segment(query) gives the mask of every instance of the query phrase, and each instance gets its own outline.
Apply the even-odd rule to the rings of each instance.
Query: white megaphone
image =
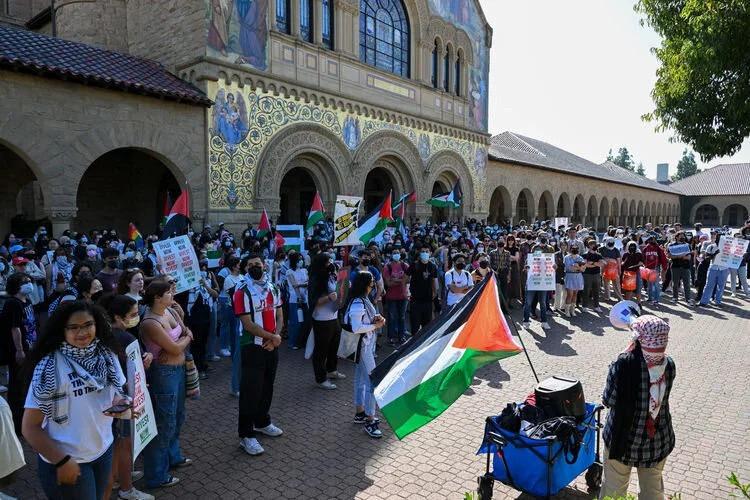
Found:
[[[637,317],[641,315],[640,307],[634,302],[629,300],[623,300],[612,307],[609,315],[609,319],[614,328],[628,330]]]

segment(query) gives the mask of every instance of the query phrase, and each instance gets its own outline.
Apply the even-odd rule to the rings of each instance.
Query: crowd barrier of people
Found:
[[[434,223],[414,221],[403,233],[391,228],[366,246],[333,248],[333,228],[330,220],[319,222],[305,239],[303,250],[275,248],[273,235],[249,227],[238,235],[221,225],[188,232],[201,266],[200,286],[177,294],[175,277],[162,272],[152,245],[160,238],[154,233],[141,242],[124,240],[116,230],[67,231],[53,238],[43,226],[31,237],[9,234],[0,247],[0,366],[7,365],[7,400],[14,425],[4,430],[23,437],[37,453],[40,485],[50,498],[102,499],[113,485],[120,499],[153,499],[132,485],[143,476],[146,490],[177,485],[176,471],[194,463],[180,451],[180,430],[186,418],[185,399],[200,396],[200,381],[212,375],[211,364],[228,357],[232,368],[225,389],[239,400],[238,435],[242,449],[251,456],[265,452],[258,437],[277,437],[283,434],[270,415],[281,344],[291,350],[304,349],[312,364],[310,380],[322,390],[337,390],[347,377],[337,369],[342,330],[360,336],[352,385],[355,413],[352,418],[371,439],[382,437],[370,378],[378,348],[399,347],[443,310],[453,306],[490,272],[496,275],[503,310],[523,309],[523,326],[530,328],[533,317],[549,335],[555,335],[553,317],[572,322],[578,314],[603,314],[602,305],[627,298],[656,311],[663,298],[695,307],[722,306],[727,279],[731,295],[749,296],[746,252],[738,269],[728,269],[714,263],[721,234],[750,239],[750,219],[741,229],[695,227],[685,231],[680,224],[608,228],[603,235],[580,225],[554,228],[548,221],[490,224],[474,220]],[[132,405],[126,389],[130,383],[123,350],[133,342],[139,342],[159,433],[143,451],[143,471],[132,468]],[[527,255],[538,252],[555,255],[555,291],[527,290]],[[6,474],[23,464],[23,456],[10,460]]]

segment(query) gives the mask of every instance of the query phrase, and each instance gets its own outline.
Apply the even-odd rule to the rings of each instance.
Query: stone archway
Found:
[[[629,204],[627,200],[623,199],[621,203],[620,210],[620,221],[621,219],[620,225],[626,226],[630,225],[630,221],[629,217],[630,215],[629,208]]]
[[[121,234],[125,234],[129,223],[134,222],[142,234],[158,232],[158,226],[163,216],[163,201],[167,192],[173,201],[184,187],[174,175],[171,169],[153,153],[134,148],[120,148],[108,152],[95,160],[86,170],[77,187],[76,200],[77,213],[74,222],[74,228],[80,231],[88,231],[94,228],[104,227],[117,229]]]
[[[460,179],[463,196],[463,204],[460,212],[461,216],[476,212],[475,188],[471,174],[462,157],[453,151],[441,151],[432,158],[426,168],[427,178],[423,188],[427,191],[421,199],[426,200],[432,196],[439,193],[434,192],[436,182],[443,179],[445,189],[441,192],[447,192],[452,188],[456,181]]]
[[[304,167],[316,182],[316,187],[319,191],[323,202],[329,212],[333,209],[336,194],[360,195],[361,191],[357,191],[350,182],[344,182],[344,179],[351,179],[351,156],[343,141],[324,127],[316,124],[300,123],[286,127],[276,134],[265,147],[259,158],[257,171],[255,176],[254,195],[256,211],[267,207],[272,218],[278,216],[280,211],[282,181],[291,168]]]
[[[610,209],[611,219],[610,224],[614,226],[620,226],[620,206],[618,198],[613,198],[610,205]]]
[[[44,202],[45,198],[42,184],[29,164],[15,149],[0,142],[0,165],[2,165],[3,181],[0,185],[0,234],[4,235],[11,231],[19,237],[31,236],[46,217],[44,209]]]
[[[363,141],[354,158],[354,170],[351,183],[355,193],[359,195],[364,192],[366,179],[371,170],[377,167],[388,168],[396,184],[394,188],[399,193],[406,193],[412,191],[419,193],[426,194],[424,185],[420,181],[421,177],[420,172],[424,172],[424,166],[416,146],[407,138],[398,132],[386,130],[373,133]],[[384,165],[383,160],[387,161],[391,165]]]
[[[715,205],[709,204],[702,204],[696,208],[693,223],[701,222],[704,226],[718,226],[720,223],[719,216],[719,212]]]
[[[600,202],[599,207],[599,220],[598,229],[606,229],[612,222],[610,216],[610,208],[608,200],[606,197],[603,197]]]
[[[585,224],[585,213],[586,207],[583,195],[578,194],[575,199],[573,205],[572,222],[579,224]]]
[[[529,189],[525,187],[518,195],[516,199],[514,223],[517,221],[526,221],[526,225],[531,225],[536,217],[535,210],[536,207],[533,195]]]
[[[554,216],[555,208],[553,198],[551,193],[547,189],[540,195],[537,210],[537,217],[542,220],[551,220]]]
[[[572,213],[570,198],[567,193],[562,193],[559,197],[557,202],[556,209],[556,217],[570,217]]]
[[[741,227],[748,218],[748,210],[745,206],[738,204],[731,204],[725,208],[722,218],[722,224],[734,228]]]
[[[450,170],[443,170],[433,183],[430,197],[432,197],[449,192],[458,180],[458,176]],[[432,207],[430,216],[432,221],[438,223],[445,221],[459,221],[463,218],[464,210],[464,205],[455,209]]]
[[[586,214],[586,224],[596,230],[598,229],[598,218],[599,214],[598,209],[599,209],[596,197],[592,195],[589,199],[587,203]]]
[[[503,224],[506,220],[510,220],[512,216],[512,203],[509,191],[503,186],[497,186],[493,192],[490,200],[488,222],[496,224]]]

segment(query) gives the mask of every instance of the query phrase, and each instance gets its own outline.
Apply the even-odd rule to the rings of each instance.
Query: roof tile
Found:
[[[750,196],[750,163],[740,163],[736,164],[721,164],[684,179],[674,182],[670,187],[687,196],[743,195]]]

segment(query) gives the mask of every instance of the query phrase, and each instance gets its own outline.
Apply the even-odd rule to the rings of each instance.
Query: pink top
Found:
[[[148,352],[150,352],[153,356],[154,362],[158,362],[159,356],[163,349],[157,344],[151,341],[144,336],[143,338],[144,344]],[[172,341],[175,342],[179,339],[182,333],[182,327],[178,322],[177,326],[172,329],[167,331],[167,334]]]

